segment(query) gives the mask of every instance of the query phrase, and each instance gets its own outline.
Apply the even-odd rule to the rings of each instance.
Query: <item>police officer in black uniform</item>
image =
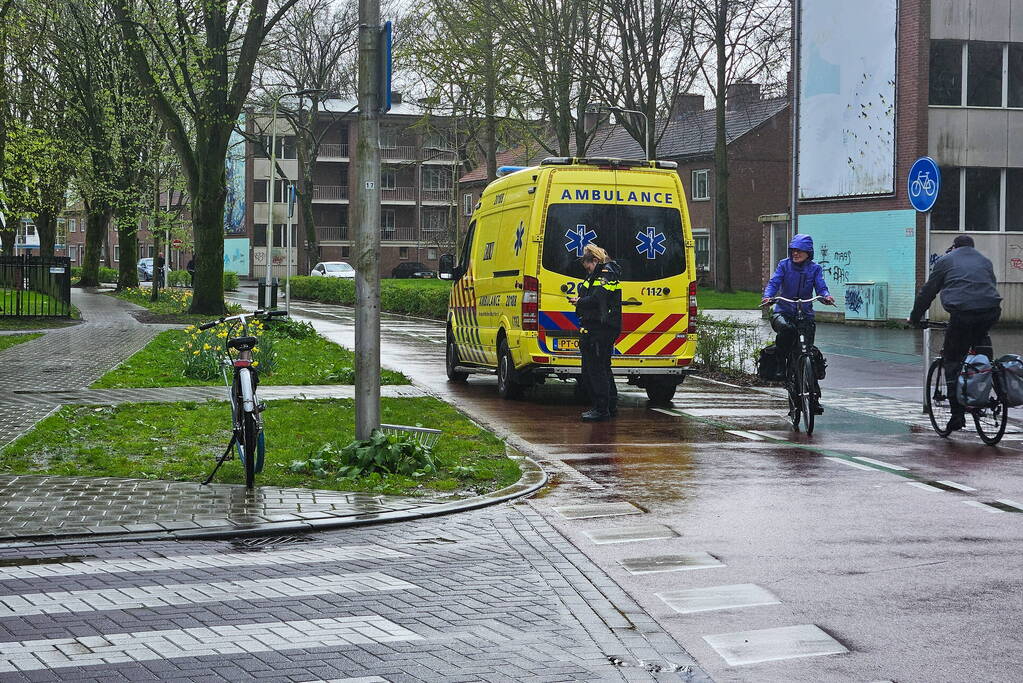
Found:
[[[587,387],[592,403],[592,408],[581,415],[583,421],[604,421],[617,414],[617,392],[611,367],[611,360],[615,342],[621,330],[621,299],[620,268],[603,249],[591,243],[584,248],[582,263],[589,275],[579,289],[579,297],[570,299],[575,305],[580,327],[580,348],[582,359],[582,372],[580,380]]]

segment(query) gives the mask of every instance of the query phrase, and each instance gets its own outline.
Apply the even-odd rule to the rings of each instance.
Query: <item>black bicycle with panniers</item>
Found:
[[[972,416],[977,434],[986,445],[994,445],[999,443],[1006,431],[1008,420],[1008,408],[1023,405],[1023,357],[1013,354],[1005,355],[992,362],[988,355],[976,353],[978,349],[971,348],[953,383],[957,401],[965,412]],[[955,429],[948,428],[952,415],[950,391],[943,357],[938,355],[929,366],[924,407],[934,430],[939,436],[946,437]],[[948,323],[924,321],[918,327],[946,330]]]
[[[798,430],[801,419],[807,434],[812,434],[816,415],[823,412],[820,401],[821,395],[819,380],[825,377],[826,360],[818,348],[808,343],[805,332],[810,319],[803,307],[823,299],[820,295],[809,299],[793,299],[777,296],[768,299],[763,305],[772,305],[778,301],[796,304],[796,316],[793,322],[797,332],[797,339],[787,359],[775,358],[775,362],[783,367],[775,369],[781,371],[787,394],[789,409],[788,416],[794,429]]]

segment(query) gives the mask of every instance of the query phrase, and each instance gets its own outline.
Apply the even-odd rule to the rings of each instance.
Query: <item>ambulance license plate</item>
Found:
[[[566,338],[557,338],[553,339],[553,347],[555,351],[579,351],[579,339],[574,337],[570,337]]]

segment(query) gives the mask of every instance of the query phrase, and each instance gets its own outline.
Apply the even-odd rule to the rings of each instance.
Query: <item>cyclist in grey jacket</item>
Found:
[[[950,319],[944,340],[943,357],[952,415],[947,426],[950,431],[965,427],[964,409],[958,402],[954,388],[962,364],[971,348],[992,358],[993,352],[989,332],[999,318],[1001,297],[997,291],[992,262],[974,248],[974,240],[968,235],[958,235],[948,253],[933,264],[930,276],[917,296],[909,321],[918,324],[939,291],[942,307],[949,313]]]

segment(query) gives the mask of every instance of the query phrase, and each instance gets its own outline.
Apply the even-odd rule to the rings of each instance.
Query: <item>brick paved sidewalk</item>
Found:
[[[537,488],[545,479],[539,467],[527,465],[524,480],[504,491],[462,500],[395,497],[360,493],[260,487],[250,493],[243,486],[108,478],[0,475],[0,544],[61,537],[105,538],[112,534],[140,534],[146,537],[176,537],[274,531],[300,531],[341,525],[415,518],[476,507]],[[141,348],[160,331],[172,326],[139,324],[129,313],[138,306],[102,294],[74,289],[73,302],[80,308],[85,322],[78,326],[47,331],[44,336],[0,353],[0,447],[28,431],[34,424],[63,404],[106,404],[150,402],[225,400],[224,386],[93,390],[85,387]],[[260,387],[261,399],[288,399],[354,398],[352,385]],[[382,396],[415,397],[428,395],[412,385],[382,387]]]

